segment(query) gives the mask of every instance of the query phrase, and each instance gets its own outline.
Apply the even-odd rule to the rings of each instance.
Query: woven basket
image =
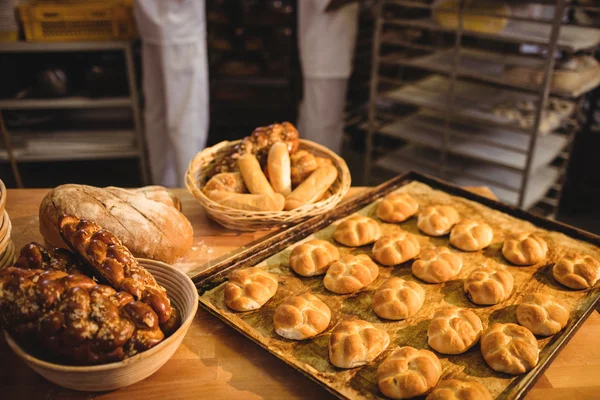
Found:
[[[331,159],[338,172],[338,177],[329,190],[330,196],[321,201],[303,206],[290,211],[272,212],[261,212],[240,210],[224,206],[211,200],[200,189],[205,182],[206,176],[216,155],[239,143],[241,141],[225,141],[202,151],[191,161],[185,179],[187,189],[198,201],[202,205],[206,212],[214,221],[227,228],[242,231],[256,231],[292,225],[305,219],[325,212],[336,206],[348,192],[351,182],[350,172],[344,160],[329,149],[311,141],[301,139],[299,149],[304,149],[317,156]]]

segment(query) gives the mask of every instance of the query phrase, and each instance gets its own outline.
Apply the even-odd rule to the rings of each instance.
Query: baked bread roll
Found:
[[[476,304],[485,305],[492,305],[497,304],[507,299],[510,295],[512,291],[514,283],[514,279],[509,271],[505,269],[494,269],[486,266],[482,266],[473,270],[465,281],[464,286],[464,290],[471,301]]]
[[[405,231],[402,231],[389,236],[384,236],[377,240],[374,245],[372,250],[374,259],[385,266],[394,266],[405,262],[417,256],[420,250],[419,242],[415,236]]]
[[[332,262],[337,261],[340,257],[339,251],[334,245],[327,241],[318,239],[314,239],[295,247],[290,254],[289,265],[293,271],[302,276],[311,276],[320,275],[326,273]]]
[[[524,298],[522,303],[518,305],[516,314],[519,324],[530,330],[533,334],[541,336],[548,336],[556,334],[566,326],[569,316],[569,312],[564,305],[550,296],[540,293],[533,293],[528,295]]]
[[[506,4],[502,2],[486,0],[466,0],[462,7],[462,30],[467,31],[486,33],[497,33],[501,31],[506,27],[510,13],[510,7]],[[458,27],[459,22],[458,16],[459,4],[459,0],[446,0],[436,5],[433,11],[434,18],[440,26],[455,31]]]
[[[415,282],[396,277],[392,277],[385,281],[377,290],[373,298],[373,308],[376,314],[382,318],[393,320],[399,320],[409,318],[417,313],[423,305],[425,297],[425,292],[423,288]]]
[[[299,150],[290,156],[291,168],[291,178],[293,186],[297,186],[301,183],[313,172],[318,168],[318,164],[315,156],[309,152],[305,150]]]
[[[245,185],[250,193],[255,194],[275,195],[274,191],[262,170],[257,157],[252,154],[244,154],[238,158],[237,162]]]
[[[461,255],[456,253],[451,252],[447,247],[438,247],[437,248],[424,251],[420,254],[419,258],[412,263],[412,271],[413,275],[426,282],[431,283],[441,283],[452,279],[460,272],[463,263]]]
[[[285,199],[283,195],[276,193],[272,195],[264,194],[245,194],[214,190],[205,193],[208,198],[224,206],[241,210],[265,212],[278,211],[282,211],[285,203]]]
[[[381,229],[379,224],[374,219],[358,215],[354,215],[340,223],[336,228],[334,235],[336,241],[344,245],[351,247],[363,246],[374,242],[381,237]]]
[[[228,275],[228,282],[224,289],[224,298],[226,306],[236,311],[249,311],[258,309],[274,296],[278,287],[278,281],[274,275],[258,267],[252,267],[234,271]]]
[[[432,348],[440,353],[447,354],[460,354],[465,352],[478,342],[481,336],[483,328],[480,318],[470,310],[453,307],[449,307],[441,310],[435,313],[430,323],[428,330],[428,343]]]
[[[335,366],[341,368],[352,368],[368,364],[376,358],[388,347],[390,340],[388,333],[381,329],[374,327],[371,323],[360,320],[353,321],[344,321],[336,325],[331,332],[329,344],[329,358],[331,363]]]
[[[422,349],[420,350],[409,346],[405,346],[393,352],[379,367],[377,371],[377,377],[379,390],[386,396],[393,399],[405,399],[423,395],[433,388],[438,382],[441,376],[442,371],[442,367],[440,362],[436,355],[430,351]]]
[[[491,227],[484,222],[470,219],[463,219],[457,224],[453,228],[450,235],[450,243],[454,246],[465,251],[475,251],[480,250],[489,246],[493,239],[493,231]]]
[[[533,265],[545,261],[546,255],[548,249],[547,244],[543,238],[535,234],[527,232],[522,232],[511,236],[506,239],[503,246],[502,251],[503,256],[511,263],[517,265]]]
[[[478,382],[474,381],[468,381],[453,379],[448,379],[440,382],[428,395],[425,400],[493,400],[493,399],[487,388]]]
[[[376,279],[379,273],[379,268],[371,259],[368,255],[364,254],[358,255],[348,255],[332,263],[327,271],[323,281],[324,287],[333,292],[339,294],[345,294],[358,291],[370,284]]]
[[[539,357],[539,349],[538,344],[533,334],[527,329],[518,325],[510,323],[506,324],[494,323],[483,334],[481,340],[481,349],[482,355],[487,364],[495,371],[502,372],[514,375],[522,374],[530,370],[537,365]]]
[[[307,292],[301,295],[291,297],[285,300],[275,311],[273,319],[274,328],[277,334],[287,339],[296,340],[303,340],[315,336],[323,331],[328,327],[331,317],[331,311],[327,305],[315,296]]]
[[[278,142],[273,145],[269,151],[267,163],[268,174],[268,178],[274,191],[285,196],[292,192],[291,174],[290,159],[286,143]]]
[[[557,262],[553,268],[553,276],[558,282],[572,289],[585,289],[593,287],[600,279],[600,263],[595,259],[589,256],[571,253],[564,256]]]
[[[415,214],[418,210],[419,206],[415,199],[408,193],[390,193],[384,197],[378,205],[376,213],[377,217],[384,221],[393,223],[403,222]]]
[[[316,170],[287,196],[285,202],[285,210],[292,210],[305,205],[314,203],[315,202],[322,198],[322,197],[336,180],[338,175],[338,171],[336,167],[332,165],[325,165]]]
[[[454,225],[459,221],[460,217],[457,211],[453,207],[444,205],[437,205],[433,206],[430,206],[426,208],[419,213],[417,225],[420,230],[426,234],[432,236],[442,236],[448,234]]]
[[[53,270],[65,272],[69,274],[78,273],[84,275],[84,267],[81,261],[72,253],[65,249],[47,249],[39,244],[32,242],[21,249],[19,257],[13,266],[24,269],[30,269]]]
[[[237,193],[249,193],[244,183],[242,176],[240,172],[231,172],[229,173],[220,173],[213,176],[206,184],[201,190],[205,193],[216,190],[221,191]]]

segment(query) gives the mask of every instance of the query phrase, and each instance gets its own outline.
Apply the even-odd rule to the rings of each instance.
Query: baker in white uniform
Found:
[[[135,0],[135,16],[142,42],[143,87],[145,99],[144,119],[150,166],[153,183],[171,187],[183,185],[185,173],[191,160],[206,144],[209,120],[209,94],[206,37],[205,0]]]
[[[298,128],[302,137],[322,144],[337,153],[341,153],[344,124],[344,115],[348,82],[352,69],[352,62],[357,33],[359,3],[345,5],[338,9],[330,11],[326,10],[330,4],[331,0],[298,0],[298,31],[300,58],[303,75],[303,98],[299,110]]]

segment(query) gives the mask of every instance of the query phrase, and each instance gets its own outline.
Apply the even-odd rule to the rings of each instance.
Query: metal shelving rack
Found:
[[[507,27],[499,33],[481,33],[463,30],[464,0],[459,1],[457,30],[443,28],[433,20],[433,0],[380,0],[375,9],[370,97],[365,142],[366,151],[365,176],[372,176],[373,169],[397,172],[412,169],[438,176],[458,184],[471,185],[487,185],[504,201],[555,217],[559,204],[573,141],[580,127],[585,94],[596,86],[599,82],[572,93],[550,92],[556,57],[548,55],[562,54],[566,59],[576,54],[594,53],[600,42],[600,29],[565,23],[569,9],[600,9],[580,6],[567,0],[512,2],[507,4],[533,4],[553,6],[553,18],[536,18],[511,14]],[[491,110],[502,101],[516,102],[526,99],[537,105],[531,126],[522,126],[497,117]],[[532,63],[544,72],[541,85],[510,82],[501,72],[506,64]],[[544,119],[544,112],[551,98],[569,101],[573,109],[548,125]],[[401,139],[406,146],[395,150],[375,148],[375,136]],[[522,54],[522,45],[537,46],[537,54]]]

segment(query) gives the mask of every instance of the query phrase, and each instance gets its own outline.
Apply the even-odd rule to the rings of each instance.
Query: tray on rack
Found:
[[[541,351],[539,364],[529,373],[515,377],[494,372],[484,363],[478,346],[461,355],[440,357],[444,371],[442,378],[461,377],[477,380],[487,387],[496,399],[523,398],[528,391],[593,310],[600,299],[600,288],[586,291],[567,291],[554,281],[550,269],[552,265],[569,248],[600,258],[600,237],[563,224],[545,219],[515,208],[477,195],[431,177],[411,172],[394,179],[337,207],[324,215],[312,218],[287,230],[283,236],[272,238],[258,245],[255,250],[232,258],[212,268],[211,275],[197,278],[201,306],[270,352],[341,398],[381,398],[376,381],[376,368],[394,348],[405,345],[428,349],[426,334],[429,319],[441,304],[472,308],[482,319],[485,327],[490,322],[515,322],[514,305],[519,302],[524,294],[534,291],[549,292],[566,303],[572,314],[567,327],[555,336],[538,341]],[[386,322],[375,315],[371,307],[371,299],[376,288],[389,276],[401,276],[406,279],[415,280],[410,273],[410,262],[393,268],[381,267],[378,279],[362,291],[351,295],[334,295],[323,288],[321,277],[301,278],[291,272],[287,264],[291,248],[300,242],[315,237],[332,241],[332,234],[338,221],[354,213],[373,216],[378,199],[395,190],[411,193],[422,206],[433,204],[452,204],[462,215],[476,215],[484,218],[495,230],[494,243],[483,251],[463,255],[465,265],[457,280],[438,285],[424,285],[428,300],[418,314],[404,321]],[[550,250],[546,264],[529,267],[508,267],[515,278],[515,290],[508,300],[498,305],[489,307],[474,307],[466,298],[462,290],[462,280],[472,268],[482,262],[506,263],[500,253],[505,233],[516,230],[536,230],[548,241]],[[328,361],[328,332],[338,321],[360,317],[389,332],[392,342],[383,354],[368,365],[348,370],[335,369]],[[278,336],[273,330],[272,319],[275,308],[286,298],[309,289],[332,309],[332,320],[328,330],[312,339],[298,342],[289,341]],[[279,289],[275,296],[259,310],[246,313],[234,313],[223,304],[223,288],[231,271],[250,266],[261,266],[278,277]],[[400,224],[381,224],[385,235],[401,228],[415,234],[423,248],[448,244],[446,238],[431,238],[419,233],[414,218]],[[339,246],[341,253],[370,253],[370,246],[352,249]]]

